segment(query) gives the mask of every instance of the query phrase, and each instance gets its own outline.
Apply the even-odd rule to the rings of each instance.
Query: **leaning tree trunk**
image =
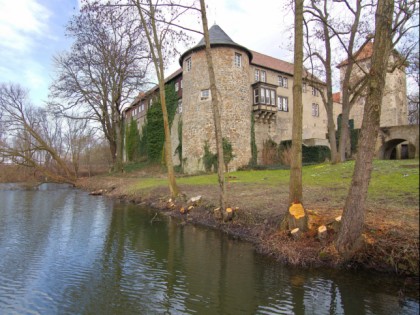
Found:
[[[218,161],[218,177],[220,192],[219,201],[220,199],[220,207],[224,212],[226,201],[226,188],[224,176],[224,162],[223,141],[221,125],[221,120],[219,110],[219,105],[217,92],[215,75],[214,70],[211,52],[210,40],[209,36],[205,5],[205,0],[200,0],[202,21],[203,25],[204,36],[206,45],[205,51],[208,69],[212,102],[212,108],[215,131],[216,142]]]
[[[289,204],[291,204],[287,217],[288,225],[288,229],[293,229],[298,228],[303,231],[307,230],[308,224],[306,212],[302,205],[302,117],[303,113],[302,92],[303,57],[303,0],[295,0],[295,16],[294,71],[293,94],[293,114],[292,137],[292,157],[290,174],[289,195]],[[293,211],[297,209],[299,211]]]
[[[363,230],[364,221],[365,205],[369,183],[371,175],[375,144],[377,138],[380,121],[381,106],[385,83],[388,61],[392,45],[392,21],[394,4],[394,0],[379,0],[376,13],[376,30],[372,60],[372,64],[368,79],[368,92],[366,100],[360,136],[358,144],[358,151],[352,181],[345,205],[342,218],[342,223],[336,243],[337,250],[346,256],[350,255],[360,242],[361,234]]]

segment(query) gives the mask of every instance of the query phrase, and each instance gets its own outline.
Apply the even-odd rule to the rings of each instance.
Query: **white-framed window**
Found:
[[[288,78],[284,76],[278,76],[278,82],[280,87],[288,88]]]
[[[149,109],[151,107],[153,103],[153,99],[151,97],[149,100]]]
[[[312,95],[315,96],[319,96],[319,92],[318,89],[317,89],[314,87],[312,87]]]
[[[257,88],[255,89],[254,90],[254,104],[258,104],[259,102],[259,97],[260,93],[258,92],[261,91]]]
[[[179,99],[178,102],[177,112],[180,114],[182,113],[182,99]]]
[[[317,117],[319,117],[319,105],[315,103],[312,103],[312,116]]]
[[[283,111],[288,112],[288,98],[283,96],[278,96],[278,100],[277,104],[278,108],[279,111]]]
[[[192,66],[192,61],[190,56],[189,59],[188,57],[185,61],[186,65],[186,71],[189,72],[191,70]]]
[[[242,65],[242,55],[239,53],[235,53],[234,62],[236,67],[241,67]]]
[[[179,82],[175,82],[175,91],[178,92],[179,88]]]
[[[145,107],[144,103],[141,103],[140,110],[143,111],[144,111]]]
[[[201,95],[201,100],[204,100],[209,98],[210,96],[210,90],[208,89],[203,89],[205,90],[201,90],[200,97]]]
[[[260,73],[259,69],[255,69],[255,80],[257,83],[260,79]]]
[[[181,79],[179,83],[180,85],[181,90],[183,87],[183,80]]]
[[[273,89],[266,88],[262,87],[256,87],[258,88],[254,88],[253,93],[254,100],[254,104],[264,104],[276,106],[276,91]]]
[[[261,71],[261,80],[262,82],[266,82],[266,71],[262,70]]]

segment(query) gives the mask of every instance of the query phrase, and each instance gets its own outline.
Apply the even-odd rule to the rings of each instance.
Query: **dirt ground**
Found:
[[[363,235],[364,241],[362,247],[349,259],[343,259],[336,251],[334,246],[335,232],[329,228],[327,238],[320,241],[317,236],[317,228],[323,224],[327,225],[342,213],[343,201],[333,197],[335,191],[324,191],[314,188],[303,190],[307,207],[311,229],[298,240],[293,239],[288,231],[281,231],[279,227],[288,206],[288,187],[269,187],[256,184],[228,183],[228,203],[234,210],[234,219],[226,222],[215,218],[214,211],[218,202],[218,185],[210,186],[179,185],[183,195],[175,200],[170,200],[168,187],[134,191],[131,187],[145,174],[135,173],[123,177],[101,176],[80,179],[76,185],[80,188],[138,204],[150,205],[168,215],[179,218],[182,224],[197,224],[221,230],[232,236],[253,242],[258,251],[288,264],[304,267],[314,267],[325,266],[337,268],[362,268],[412,277],[418,280],[419,268],[419,212],[418,207],[396,211],[387,207],[386,193],[379,204],[370,204],[367,209],[365,231]],[[195,196],[202,196],[200,204],[192,204],[189,199]]]

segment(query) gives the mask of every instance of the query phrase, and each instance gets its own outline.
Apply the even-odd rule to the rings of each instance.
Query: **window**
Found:
[[[275,106],[276,104],[275,99],[276,101],[276,91],[273,89],[271,89],[263,87],[256,87],[258,88],[254,88],[253,92],[254,100],[254,104],[264,104],[271,105]]]
[[[175,91],[178,92],[179,88],[179,82],[175,82]]]
[[[254,89],[254,104],[258,104],[259,102],[259,91],[261,91],[257,88],[258,89]]]
[[[201,90],[201,100],[204,100],[209,98],[210,96],[210,90],[208,89],[203,89],[205,90]]]
[[[278,76],[279,86],[281,87],[288,88],[288,78],[283,76]]]
[[[262,82],[266,82],[266,71],[262,70],[261,71],[261,80]]]
[[[240,67],[242,66],[242,55],[238,53],[235,53],[235,66]]]
[[[180,83],[180,87],[182,90],[183,86],[183,81],[181,78]]]
[[[149,108],[152,106],[153,102],[152,98],[150,98],[149,101]]]
[[[186,69],[188,73],[191,69],[192,67],[192,64],[191,57],[187,58],[185,61],[186,65]]]
[[[315,103],[312,103],[312,116],[317,117],[319,117],[319,105]]]
[[[312,87],[312,95],[315,96],[319,96],[319,92],[318,89],[317,89],[314,87]]]
[[[257,83],[260,79],[260,72],[257,68],[255,71],[255,80]]]
[[[182,100],[180,100],[182,99],[178,100],[178,104],[177,111],[180,115],[182,112]]]
[[[302,85],[302,92],[305,93],[306,93],[307,89],[307,85],[306,82],[303,82]]]
[[[141,102],[140,111],[144,111],[145,107],[144,103],[142,103]]]
[[[287,97],[279,96],[278,97],[278,109],[279,111],[283,111],[288,112],[288,99]]]

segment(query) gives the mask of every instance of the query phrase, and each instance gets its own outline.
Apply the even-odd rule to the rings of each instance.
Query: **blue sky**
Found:
[[[49,86],[53,73],[52,56],[57,53],[70,47],[71,41],[64,36],[66,23],[78,7],[78,0],[0,0],[0,82],[10,82],[17,83],[29,89],[31,98],[36,105],[47,99]]]
[[[30,90],[30,96],[34,104],[40,104],[47,100],[48,88],[54,75],[52,57],[59,52],[70,49],[71,40],[65,37],[65,26],[71,17],[79,8],[79,0],[0,0],[0,82],[10,82],[17,83]],[[284,1],[272,0],[266,0],[264,7],[252,0],[207,0],[209,26],[216,22],[236,42],[249,48],[275,57],[290,60],[289,37],[284,31],[287,24],[290,26],[293,19],[293,14],[283,9]],[[201,28],[197,22],[197,17],[187,17],[185,22],[195,28]],[[173,64],[168,70],[167,75],[179,67],[176,59]],[[201,39],[201,35],[193,35],[193,43]],[[267,11],[267,7],[273,8]]]

